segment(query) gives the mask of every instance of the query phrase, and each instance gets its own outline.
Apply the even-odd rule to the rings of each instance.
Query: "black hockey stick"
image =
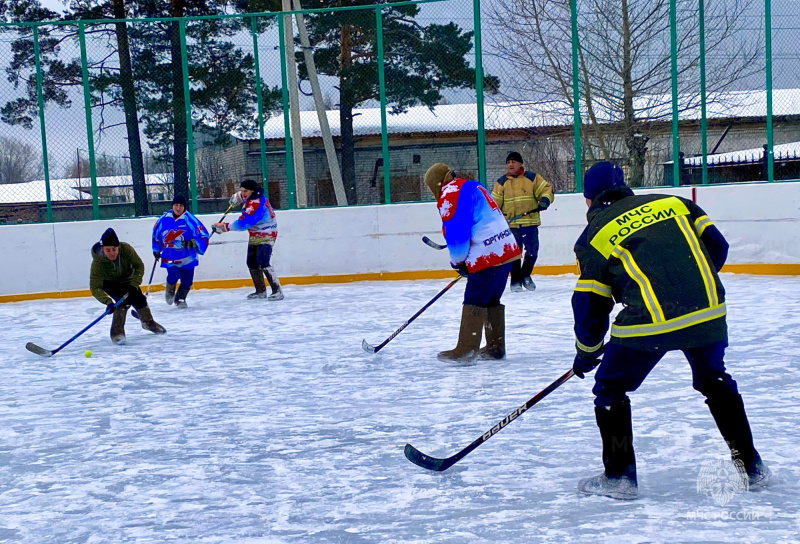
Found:
[[[231,210],[233,208],[233,204],[230,204],[226,211],[224,213],[220,220],[216,223],[221,223],[225,218]],[[217,231],[212,228],[212,231],[210,235],[208,240],[210,245],[210,241],[213,236]]]
[[[421,452],[410,444],[406,444],[404,452],[407,459],[418,466],[428,470],[441,472],[446,470],[462,459],[489,439],[522,414],[572,377],[575,373],[571,369],[550,385],[512,412],[471,444],[454,455],[446,458],[435,458]]]
[[[377,346],[373,346],[367,343],[365,339],[362,340],[362,348],[369,353],[376,353],[380,350],[401,332],[412,322],[451,288],[463,277],[459,275],[446,286],[434,297],[418,311],[390,336]]]
[[[110,313],[107,309],[104,313],[83,329],[59,347],[53,350],[47,350],[31,342],[26,344],[26,349],[31,352],[41,356],[50,357],[57,353],[95,325],[107,315]],[[128,294],[126,294],[114,304],[114,308],[118,307],[128,296]]]
[[[438,250],[442,250],[447,248],[447,245],[442,245],[435,242],[428,237],[423,235],[422,240],[423,242],[430,247]]]
[[[509,223],[509,224],[514,221],[533,213],[541,211],[538,207],[536,209],[530,210],[521,214],[517,215],[513,217],[506,222]]]
[[[439,250],[447,249],[447,245],[438,244],[425,235],[422,238],[423,243],[434,249]],[[526,212],[513,217],[507,221],[509,223],[535,212],[542,210],[537,209]]]
[[[156,257],[152,268],[151,273],[149,280],[148,286],[146,290],[145,297],[148,297],[151,287],[155,270],[159,259],[160,258]]]

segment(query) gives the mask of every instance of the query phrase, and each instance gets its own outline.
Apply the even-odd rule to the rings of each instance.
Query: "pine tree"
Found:
[[[465,57],[472,49],[473,32],[464,32],[456,23],[421,25],[414,18],[420,13],[417,5],[383,7],[384,59],[387,102],[392,106],[391,114],[401,113],[411,106],[420,104],[433,108],[442,98],[441,90],[453,88],[474,88],[476,76]],[[375,11],[366,9],[320,14],[310,14],[305,17],[318,73],[339,78],[339,107],[341,138],[342,175],[349,204],[357,204],[353,123],[353,109],[364,102],[379,98]],[[364,5],[375,5],[371,0],[321,0],[308,7],[319,8]],[[499,90],[499,79],[493,76],[484,76],[484,89],[493,94]],[[302,53],[297,53],[300,77],[307,78],[307,70]]]
[[[92,49],[93,62],[89,65],[93,107],[124,107],[129,133],[139,130],[137,116],[144,125],[143,132],[159,160],[172,163],[176,194],[189,195],[187,168],[187,137],[179,24],[173,21],[129,24],[126,28],[130,51],[130,68],[125,68],[124,51],[118,48],[121,25],[87,25],[87,45],[109,48],[98,54]],[[225,141],[230,130],[254,130],[256,101],[253,54],[245,52],[229,41],[248,24],[243,18],[186,21],[187,53],[193,128],[211,134],[217,144]],[[40,27],[40,42],[44,100],[65,107],[72,106],[67,88],[82,86],[80,58],[65,59],[61,44],[62,40],[77,40],[77,31],[55,37],[47,27]],[[7,71],[12,83],[26,85],[26,96],[6,103],[0,110],[0,120],[30,128],[38,111],[31,32],[29,26],[14,29],[19,36],[12,44],[14,57]],[[119,15],[120,0],[73,0],[69,11],[61,16],[41,7],[38,0],[22,0],[6,17],[14,21],[92,20],[114,18]],[[129,18],[186,17],[223,14],[229,2],[210,0],[128,0],[124,10]],[[280,92],[262,84],[265,110],[270,111],[279,103]],[[130,90],[135,92],[136,115],[130,115]],[[113,67],[106,59],[119,55],[121,62]],[[239,9],[249,9],[246,3],[240,2]],[[133,82],[133,90],[126,84],[126,79]]]

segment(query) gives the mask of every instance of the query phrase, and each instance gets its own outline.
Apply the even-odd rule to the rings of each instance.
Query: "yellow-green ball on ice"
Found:
[[[90,358],[92,355],[92,351],[90,350],[86,350],[84,353],[85,357]]]

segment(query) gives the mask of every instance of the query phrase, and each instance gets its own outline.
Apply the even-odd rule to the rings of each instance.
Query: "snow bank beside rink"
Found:
[[[435,251],[419,241],[424,234],[442,243],[439,217],[433,202],[423,203],[277,211],[279,231],[273,262],[284,283],[315,283],[386,279],[436,278],[453,276],[446,251]],[[49,224],[10,225],[0,227],[0,252],[5,267],[0,277],[0,302],[51,297],[88,295],[90,249],[107,227],[114,227],[120,239],[133,245],[146,264],[146,281],[153,263],[150,241],[155,217]],[[640,192],[673,194],[696,200],[727,237],[732,247],[725,271],[767,274],[800,274],[800,182],[785,182],[654,189]],[[586,205],[581,194],[560,194],[544,216],[540,234],[541,250],[535,274],[571,273],[575,271],[573,245],[585,224]],[[245,261],[247,233],[216,234],[196,273],[196,287],[241,287],[250,283]],[[199,216],[207,228],[219,218],[219,214]],[[154,278],[154,290],[165,278],[160,268]]]

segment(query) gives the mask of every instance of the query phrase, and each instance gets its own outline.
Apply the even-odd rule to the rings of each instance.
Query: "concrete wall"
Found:
[[[285,282],[342,281],[380,278],[443,277],[448,274],[448,252],[432,250],[420,242],[421,236],[428,235],[441,243],[440,222],[433,202],[376,206],[278,211],[279,235],[274,254],[274,265]],[[106,228],[113,226],[121,239],[134,245],[149,269],[153,262],[150,241],[154,218],[0,226],[0,252],[5,263],[0,278],[0,301],[16,300],[33,296],[54,296],[86,293],[91,260],[90,248]],[[695,188],[695,198],[731,242],[730,262],[734,271],[800,273],[800,183],[759,183]],[[574,270],[573,243],[585,225],[586,206],[581,194],[558,195],[551,209],[544,213],[538,273],[562,273]],[[247,234],[243,233],[216,235],[195,276],[199,286],[230,286],[249,282],[245,261]],[[656,191],[693,198],[693,188],[657,189]],[[207,226],[218,218],[218,214],[199,216]],[[164,271],[156,272],[156,282],[163,282]],[[752,265],[779,265],[767,268]]]

